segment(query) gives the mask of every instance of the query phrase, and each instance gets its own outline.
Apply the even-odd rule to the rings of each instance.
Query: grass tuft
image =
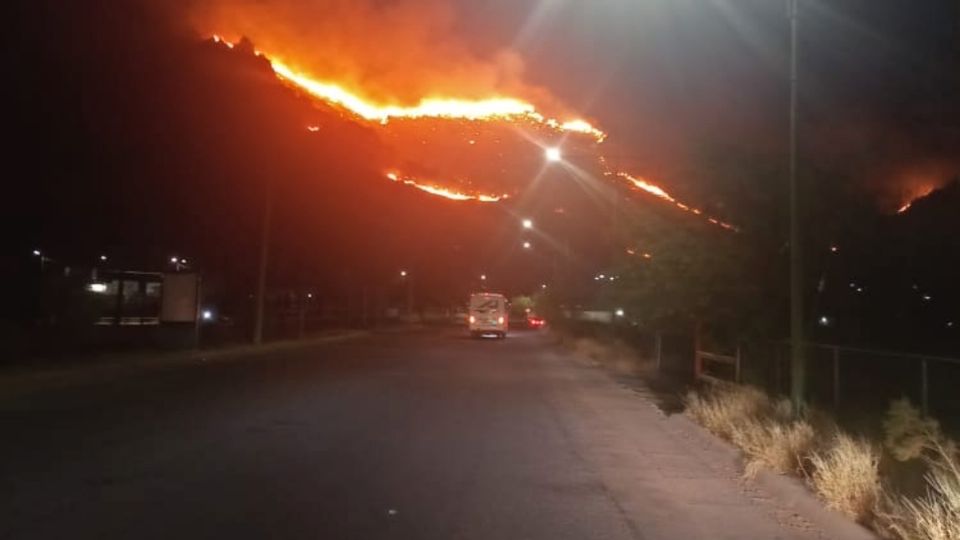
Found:
[[[700,392],[689,392],[685,400],[686,411],[692,418],[713,433],[732,442],[734,433],[745,420],[758,418],[771,408],[771,401],[763,392],[753,387],[735,385],[720,384]]]
[[[813,471],[808,481],[828,506],[862,523],[868,522],[873,515],[882,493],[879,471],[879,453],[868,441],[854,438],[844,433],[837,433],[825,450],[813,452],[809,459]]]
[[[751,418],[740,423],[734,428],[732,441],[746,453],[745,477],[751,478],[765,468],[780,474],[793,474],[800,471],[803,458],[813,446],[815,438],[814,429],[806,422],[801,420],[785,423],[764,418]]]

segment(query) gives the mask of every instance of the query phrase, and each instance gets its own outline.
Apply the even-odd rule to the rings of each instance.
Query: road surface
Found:
[[[346,342],[197,365],[148,370],[113,380],[0,398],[3,425],[0,446],[0,538],[272,539],[299,538],[352,539],[800,539],[833,537],[740,480],[699,431],[681,418],[664,416],[648,400],[556,346],[544,334],[518,333],[503,341],[472,341],[451,330],[410,334],[381,334]]]

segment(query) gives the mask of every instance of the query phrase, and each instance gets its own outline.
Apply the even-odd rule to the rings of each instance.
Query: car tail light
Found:
[[[474,323],[476,322],[476,317],[472,315],[470,315],[469,318],[469,323],[473,324]]]
[[[503,324],[504,322],[504,317],[502,316],[501,315],[498,319],[498,324]]]

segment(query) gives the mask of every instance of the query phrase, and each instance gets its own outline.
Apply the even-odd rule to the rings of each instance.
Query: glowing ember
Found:
[[[384,124],[393,118],[445,118],[450,119],[527,121],[543,125],[559,131],[579,133],[592,136],[599,144],[607,135],[582,119],[562,121],[544,116],[531,104],[514,98],[498,97],[479,100],[468,100],[452,98],[425,98],[413,106],[403,106],[378,104],[363,98],[335,83],[318,81],[280,61],[258,51],[258,55],[268,59],[274,72],[278,77],[313,96],[326,102],[346,109],[366,120]],[[235,45],[214,34],[213,41],[233,48]]]
[[[437,186],[435,183],[428,183],[392,172],[388,172],[385,176],[392,181],[404,184],[418,189],[430,194],[457,201],[498,202],[509,197],[505,194],[501,195],[479,194],[469,194],[454,190]]]

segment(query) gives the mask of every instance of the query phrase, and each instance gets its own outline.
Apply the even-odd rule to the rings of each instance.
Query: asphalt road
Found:
[[[0,538],[151,538],[510,539],[752,539],[833,537],[741,481],[702,435],[681,419],[665,417],[644,397],[556,347],[542,334],[518,333],[503,341],[476,341],[448,332],[382,335],[295,351],[145,372],[108,381],[0,399]]]

